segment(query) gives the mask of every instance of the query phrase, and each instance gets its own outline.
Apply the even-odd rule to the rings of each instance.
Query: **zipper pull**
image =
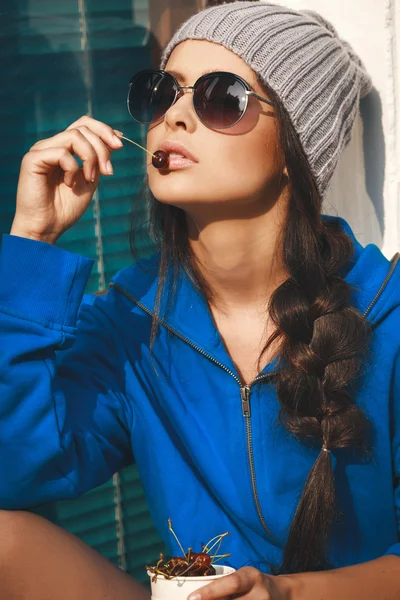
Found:
[[[241,398],[242,404],[243,416],[247,418],[250,417],[250,393],[251,389],[248,385],[240,388]]]

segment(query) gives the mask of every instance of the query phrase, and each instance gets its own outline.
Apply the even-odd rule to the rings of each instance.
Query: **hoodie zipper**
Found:
[[[108,287],[113,287],[124,295],[152,318],[156,318],[157,322],[213,363],[218,366],[235,379],[239,386],[243,417],[245,421],[246,432],[247,454],[250,472],[253,498],[258,516],[262,526],[267,535],[274,540],[276,539],[270,530],[262,513],[256,482],[252,437],[251,414],[250,402],[251,388],[255,383],[264,379],[271,379],[276,373],[259,374],[250,384],[244,385],[237,375],[222,363],[216,359],[190,340],[172,328],[164,321],[158,318],[144,305],[122,287],[114,283],[110,283]]]
[[[263,515],[261,508],[256,481],[252,437],[251,414],[250,402],[251,386],[256,382],[262,379],[272,378],[275,373],[269,373],[271,374],[258,375],[250,385],[241,386],[240,390],[242,402],[242,410],[246,428],[247,450],[248,460],[250,472],[253,496],[254,501],[259,519],[265,532],[274,540],[276,539],[270,530]]]

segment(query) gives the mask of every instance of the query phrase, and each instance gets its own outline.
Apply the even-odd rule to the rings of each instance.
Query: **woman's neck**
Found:
[[[284,265],[280,236],[285,216],[282,207],[283,203],[277,202],[268,212],[244,218],[240,214],[216,217],[214,210],[212,219],[196,214],[188,218],[190,246],[197,261],[202,275],[213,293],[213,304],[221,310],[249,307],[265,307],[272,293],[288,277]]]

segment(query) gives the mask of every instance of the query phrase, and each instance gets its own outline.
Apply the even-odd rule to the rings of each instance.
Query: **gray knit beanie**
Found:
[[[318,14],[311,11],[297,11],[283,6],[262,1],[237,1],[207,8],[188,19],[177,31],[163,52],[160,67],[164,68],[171,53],[177,44],[188,39],[206,40],[221,44],[241,57],[277,95],[288,113],[307,157],[320,194],[324,197],[342,150],[350,142],[352,129],[359,107],[359,99],[368,94],[372,86],[371,81],[361,62],[348,43],[340,39],[334,27]]]

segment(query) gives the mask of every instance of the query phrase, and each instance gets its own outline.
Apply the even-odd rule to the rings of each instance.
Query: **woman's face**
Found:
[[[186,91],[167,112],[162,120],[150,125],[148,133],[147,148],[154,153],[164,140],[181,142],[199,161],[188,168],[172,171],[158,170],[149,164],[148,169],[149,187],[158,201],[180,207],[189,213],[212,204],[214,209],[221,208],[225,211],[229,206],[257,204],[259,210],[277,196],[277,191],[281,184],[284,165],[278,146],[277,121],[272,107],[250,96],[247,110],[243,118],[233,127],[219,131],[210,129],[199,120],[193,108],[191,89]],[[244,78],[255,92],[268,99],[266,93],[257,81],[255,72],[238,56],[224,47],[207,41],[188,40],[175,47],[164,70],[180,73],[183,77],[178,81],[180,85],[193,85],[198,78],[205,73],[216,69],[234,73]]]

